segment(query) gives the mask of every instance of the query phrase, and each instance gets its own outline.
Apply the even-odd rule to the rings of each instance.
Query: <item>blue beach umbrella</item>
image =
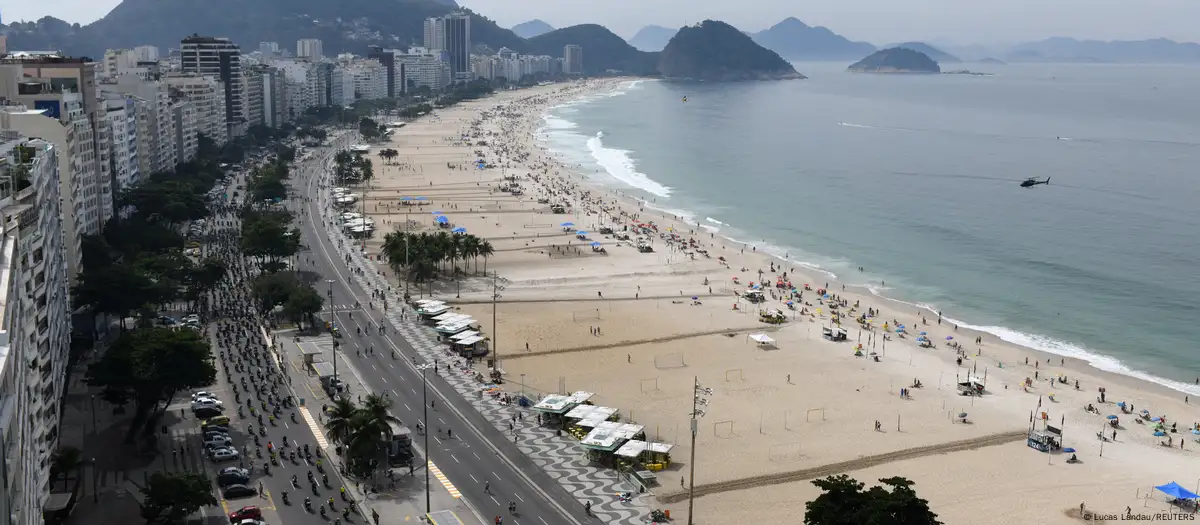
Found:
[[[1161,431],[1157,431],[1152,434],[1156,437],[1162,437],[1166,435],[1165,432]]]
[[[1106,419],[1113,420],[1118,419],[1118,416],[1114,415],[1110,415],[1106,417],[1108,418]]]
[[[451,230],[454,233],[466,233],[467,229],[464,227],[458,227]]]
[[[560,224],[561,227],[573,227],[574,225],[574,223],[570,222],[565,222]]]
[[[1067,447],[1062,449],[1062,452],[1067,453],[1075,453],[1076,451],[1075,449],[1070,447]]]
[[[602,244],[600,243],[601,242],[595,241],[591,243],[592,248],[593,247],[598,247]]]
[[[1158,422],[1162,421],[1162,419],[1161,417],[1154,417],[1150,420],[1154,422]]]
[[[434,215],[443,215],[445,214],[441,211],[439,210],[437,211],[432,211],[431,214]]]
[[[438,223],[447,223],[449,218],[443,215],[438,215],[440,216],[436,216],[435,221]]]
[[[415,200],[420,201],[424,201],[428,200],[427,197],[421,196],[417,196],[419,197],[415,197]]]
[[[919,332],[919,335],[923,335],[921,336],[927,335],[927,333],[926,331],[923,331]]]
[[[408,201],[412,200],[412,197],[408,196],[404,196],[399,199],[402,201]]]
[[[581,231],[576,231],[577,235],[586,235],[590,232],[579,230]]]

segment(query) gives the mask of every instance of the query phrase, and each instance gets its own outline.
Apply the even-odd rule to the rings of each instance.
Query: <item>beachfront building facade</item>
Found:
[[[215,78],[194,73],[173,73],[165,77],[168,86],[181,94],[191,103],[196,122],[197,132],[211,139],[218,146],[223,146],[228,140],[228,127],[225,119],[228,114],[224,98],[226,91],[221,82]]]
[[[460,12],[455,12],[446,15],[427,19],[424,24],[424,48],[435,54],[444,51],[444,60],[448,65],[450,78],[454,81],[470,81],[473,77],[473,71],[471,65],[471,34],[470,15]]]
[[[5,476],[0,476],[0,513],[6,517],[5,523],[16,525],[41,525],[50,497],[50,458],[58,443],[60,405],[66,385],[71,326],[67,268],[59,190],[61,155],[56,145],[49,141],[25,137],[11,130],[0,130],[0,261],[0,429],[0,454]]]
[[[104,141],[101,145],[109,159],[111,170],[110,191],[113,196],[119,195],[121,191],[130,188],[141,181],[141,175],[138,142],[138,122],[136,102],[134,98],[126,95],[108,94],[101,97],[103,115]],[[112,206],[115,199],[109,199]]]
[[[450,85],[451,79],[449,64],[444,61],[440,53],[435,53],[427,48],[414,47],[409,49],[407,53],[397,56],[398,61],[403,65],[404,73],[405,91],[421,87],[428,87],[434,91],[439,91]]]
[[[563,62],[563,73],[569,75],[583,75],[583,50],[581,45],[569,44],[564,47]]]
[[[558,61],[553,57],[542,55],[521,55],[508,48],[501,48],[497,54],[489,56],[481,55],[472,56],[472,70],[476,77],[491,80],[503,78],[510,82],[518,82],[526,76],[541,74],[552,75],[557,74],[556,68]]]
[[[128,95],[135,99],[135,109],[139,124],[137,137],[139,169],[143,175],[159,172],[173,170],[178,162],[177,149],[171,129],[170,99],[169,88],[164,81],[151,78],[146,78],[136,74],[122,73],[111,79],[107,79],[99,84],[101,93],[114,93]]]
[[[199,124],[196,116],[195,105],[181,92],[174,89],[171,94],[169,109],[172,140],[176,150],[176,157],[181,164],[194,160],[198,152],[199,138]]]
[[[246,118],[242,92],[241,55],[240,47],[228,39],[193,35],[182,40],[180,50],[181,70],[185,73],[191,73],[211,77],[217,80],[222,90],[221,98],[224,115],[223,121],[227,128],[226,136],[239,137],[245,134]]]

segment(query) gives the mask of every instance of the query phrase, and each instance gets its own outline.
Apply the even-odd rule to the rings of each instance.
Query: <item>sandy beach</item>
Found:
[[[507,391],[537,394],[594,391],[593,403],[619,409],[622,420],[645,424],[647,439],[673,444],[672,464],[661,473],[654,494],[676,520],[687,519],[686,480],[690,452],[689,420],[694,379],[712,390],[696,439],[696,514],[707,523],[800,522],[805,502],[819,493],[808,480],[843,472],[869,485],[886,476],[908,476],[945,523],[1080,523],[1079,507],[1106,514],[1173,512],[1165,497],[1151,487],[1172,481],[1196,489],[1200,446],[1191,430],[1200,418],[1181,392],[1003,342],[938,320],[936,316],[833,281],[792,261],[774,258],[666,214],[596,181],[604,174],[582,173],[539,146],[537,135],[545,109],[628,84],[629,79],[606,79],[512,91],[442,109],[408,124],[369,152],[376,169],[360,208],[380,226],[365,250],[377,257],[386,231],[439,231],[432,212],[443,211],[450,224],[492,243],[492,257],[457,262],[465,276],[432,284],[433,296],[476,318],[499,360]],[[1069,452],[1044,453],[1025,446],[1030,422],[1063,428],[1063,446],[1074,448],[1080,462],[1068,464]],[[848,341],[834,342],[822,338],[822,327],[832,327],[831,305],[836,305]],[[983,396],[959,396],[955,386],[969,375],[987,380]],[[743,298],[750,284],[766,282],[765,303],[755,304]],[[1136,422],[1141,410],[1165,419],[1164,436],[1153,436],[1153,421]],[[781,325],[761,322],[759,311],[777,308],[785,320]],[[765,334],[777,342],[767,348],[753,343],[750,334]],[[922,349],[913,339],[922,331],[934,345]],[[790,283],[804,292],[798,299],[776,283]],[[377,154],[384,147],[400,154],[386,163]],[[421,205],[401,205],[404,197],[425,197]],[[413,298],[429,296],[424,286],[411,289]],[[404,287],[382,261],[378,269]],[[898,322],[906,327],[907,338],[894,331]],[[1109,414],[1119,416],[1118,427],[1109,426]],[[638,236],[652,251],[638,250]],[[874,312],[869,324],[855,320]]]

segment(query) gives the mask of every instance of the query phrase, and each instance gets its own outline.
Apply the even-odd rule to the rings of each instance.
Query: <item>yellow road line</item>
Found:
[[[452,497],[456,499],[461,498],[461,494],[456,488],[440,470],[432,461],[428,461],[427,467],[434,476],[448,491]]]
[[[318,444],[322,448],[328,448],[329,444],[318,421],[312,416],[308,408],[303,406],[299,407],[299,411],[313,433]]]

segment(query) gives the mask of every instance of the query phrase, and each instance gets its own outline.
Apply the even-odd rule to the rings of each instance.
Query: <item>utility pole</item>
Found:
[[[337,364],[337,350],[339,346],[338,338],[335,332],[337,329],[336,311],[333,301],[333,290],[332,285],[334,281],[331,279],[327,279],[328,289],[328,299],[331,317],[330,332],[333,343],[333,357],[334,379],[338,379]]]
[[[497,299],[499,299],[497,278],[498,274],[494,269],[493,274],[493,320],[492,341],[493,363],[493,369],[498,371],[500,368],[500,358],[496,341],[498,336],[497,325]]]
[[[693,407],[690,423],[691,429],[691,445],[689,467],[688,525],[694,525],[694,490],[696,445],[696,441],[698,430],[698,419],[704,416],[705,412],[701,406],[707,406],[709,398],[701,396],[707,396],[712,394],[712,389],[702,387],[698,381],[698,377],[694,377],[694,384]]]

